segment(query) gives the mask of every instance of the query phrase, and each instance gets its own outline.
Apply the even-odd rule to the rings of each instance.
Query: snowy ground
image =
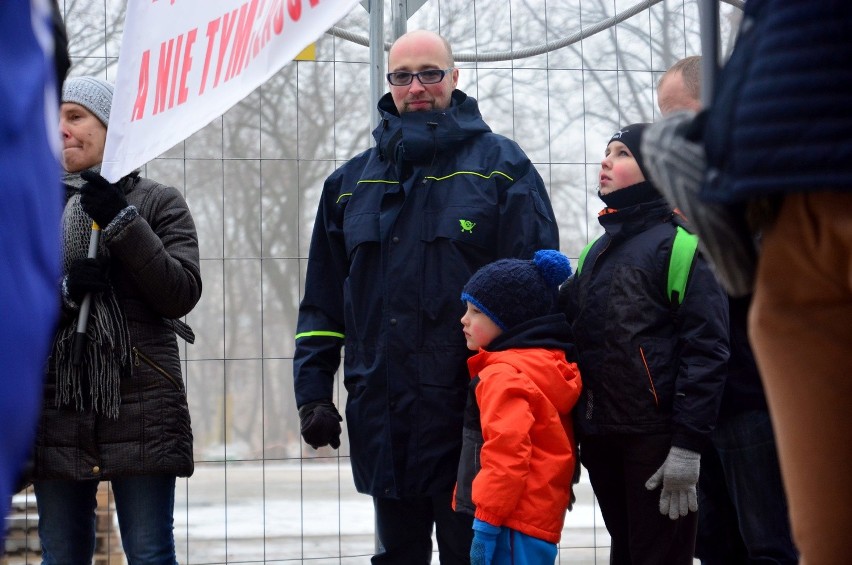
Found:
[[[176,497],[175,525],[178,559],[182,564],[287,563],[304,563],[312,565],[346,565],[367,564],[374,548],[374,518],[371,498],[355,492],[346,459],[318,461],[200,463],[191,479],[179,482]],[[566,518],[557,564],[595,565],[608,563],[610,541],[585,474],[576,488],[577,502]],[[38,559],[9,557],[8,565],[38,563]],[[117,565],[114,559],[102,565]],[[436,555],[432,563],[439,563]]]
[[[187,563],[219,563],[252,562],[273,563],[304,562],[318,564],[367,564],[374,548],[374,516],[371,498],[355,492],[348,467],[334,463],[270,464],[259,470],[257,465],[229,464],[226,469],[227,477],[223,485],[222,468],[199,468],[187,486],[186,499],[177,501],[176,520],[176,536],[186,545],[179,548],[181,561]],[[577,502],[573,511],[568,514],[560,548],[560,563],[585,564],[608,563],[609,538],[593,499],[591,489],[584,477],[577,487]]]

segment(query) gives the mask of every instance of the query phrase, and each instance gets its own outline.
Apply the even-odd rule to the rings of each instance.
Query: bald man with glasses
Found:
[[[299,310],[294,367],[295,389],[303,439],[313,448],[340,447],[341,419],[335,404],[334,379],[345,345],[342,384],[347,392],[345,412],[353,474],[357,491],[373,496],[380,546],[371,563],[415,565],[431,563],[434,526],[442,565],[469,564],[473,516],[453,512],[451,504],[463,433],[462,420],[468,388],[467,349],[459,320],[465,312],[460,296],[464,284],[479,267],[501,258],[530,259],[537,249],[559,247],[557,225],[543,180],[517,143],[493,132],[481,117],[476,100],[457,89],[459,75],[449,43],[438,34],[420,29],[401,36],[389,50],[387,79],[390,91],[377,103],[381,121],[373,133],[377,145],[349,160],[326,180],[316,218],[309,254],[304,295]]]

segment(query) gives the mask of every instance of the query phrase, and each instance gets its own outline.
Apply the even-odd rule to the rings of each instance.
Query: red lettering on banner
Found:
[[[301,16],[301,11],[302,7],[301,4],[301,0],[287,0],[288,6],[288,12],[291,18],[294,22],[298,22]]]
[[[247,62],[248,48],[253,24],[257,14],[258,0],[252,0],[250,5],[244,3],[240,10],[239,21],[236,27],[233,46],[225,80],[229,80],[240,73]]]
[[[225,14],[223,21],[221,38],[220,39],[219,52],[214,83],[214,88],[218,85],[225,53],[227,48],[237,15],[238,10],[236,9],[230,14]]]
[[[221,80],[226,82],[238,76],[270,42],[274,35],[282,35],[286,17],[296,23],[302,18],[304,6],[317,6],[321,0],[246,0],[241,6],[207,23],[205,32],[207,37],[198,95],[206,93],[209,78],[213,75],[211,88],[216,88]],[[194,28],[185,33],[161,42],[156,73],[156,81],[153,85],[153,105],[152,114],[157,114],[187,102],[189,98],[189,79],[194,63],[193,50],[198,34],[198,28]],[[137,94],[132,111],[131,121],[144,119],[151,83],[151,64],[150,49],[141,54]],[[218,51],[214,60],[217,41]]]
[[[177,37],[177,44],[175,50],[174,65],[172,66],[170,94],[168,106],[170,110],[174,105],[177,79],[177,75],[179,64],[178,65],[183,39],[183,33]]]
[[[254,37],[252,45],[251,55],[251,59],[256,58],[263,46],[261,44],[261,37]]]
[[[187,77],[192,65],[191,51],[197,35],[197,27],[188,32],[161,44],[157,72],[157,80],[155,88],[153,115],[175,107],[176,99],[179,106],[188,99]],[[186,44],[184,48],[184,39],[186,35]]]
[[[276,35],[280,35],[283,31],[284,19],[284,15],[283,0],[276,0],[275,8],[273,8],[273,30]]]
[[[149,77],[149,70],[150,50],[143,51],[140,67],[139,79],[136,100],[132,112],[131,121],[144,118],[144,114],[148,91]]]
[[[210,65],[215,37],[219,27],[220,18],[210,21],[207,26],[207,30],[206,34],[208,39],[202,74],[201,84],[199,91],[199,95],[204,94],[205,87]]]
[[[191,50],[197,35],[197,27],[188,32],[182,67],[180,83],[178,94],[178,105],[185,103],[188,96],[188,87],[186,86],[187,76],[192,66]]]
[[[171,39],[167,42],[163,42],[160,48],[159,61],[155,91],[155,98],[153,115],[165,110],[168,88],[168,77],[173,49],[174,39]]]
[[[267,14],[266,18],[260,27],[260,32],[254,36],[252,44],[252,59],[256,58],[258,54],[267,44],[271,38],[270,24],[271,14]],[[266,0],[261,5],[260,11],[262,12],[266,5]]]

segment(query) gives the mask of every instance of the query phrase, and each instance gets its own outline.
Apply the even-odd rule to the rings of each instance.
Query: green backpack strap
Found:
[[[677,225],[669,264],[667,284],[667,295],[675,307],[679,306],[682,301],[698,245],[698,236]],[[578,261],[576,271],[577,277],[581,273],[586,256],[597,240],[596,239],[587,244],[581,252]]]
[[[581,252],[579,256],[576,270],[576,274],[578,277],[582,269],[585,258],[593,245],[597,240],[596,239],[589,242],[584,248]]]
[[[698,236],[689,232],[681,226],[677,225],[669,264],[667,288],[667,294],[674,305],[679,305],[682,301],[696,252],[698,243]]]

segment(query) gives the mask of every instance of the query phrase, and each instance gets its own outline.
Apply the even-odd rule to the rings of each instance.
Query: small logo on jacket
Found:
[[[461,231],[464,232],[472,233],[473,229],[476,224],[469,220],[460,219],[459,221],[461,226]]]

